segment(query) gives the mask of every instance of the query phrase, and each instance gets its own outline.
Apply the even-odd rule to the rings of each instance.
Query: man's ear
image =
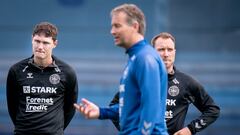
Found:
[[[134,29],[136,29],[137,33],[139,31],[140,27],[139,23],[136,21],[134,21],[132,25],[133,25]]]
[[[31,37],[32,45],[33,43],[33,34]]]
[[[58,42],[58,40],[55,40],[54,43],[54,48],[57,46]]]

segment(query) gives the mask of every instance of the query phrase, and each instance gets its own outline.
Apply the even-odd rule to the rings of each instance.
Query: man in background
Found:
[[[57,46],[57,37],[58,31],[56,26],[48,22],[41,22],[35,26],[32,35],[32,47],[33,55],[13,65],[9,70],[7,81],[7,101],[9,114],[14,125],[14,135],[63,135],[65,127],[66,128],[73,117],[75,110],[73,103],[77,102],[78,87],[76,74],[72,68],[67,64],[60,60],[52,54],[52,50]]]
[[[219,116],[220,112],[220,108],[215,104],[213,100],[200,83],[198,82],[190,76],[178,70],[174,64],[175,60],[176,52],[175,43],[175,39],[170,33],[162,32],[154,37],[151,42],[153,46],[157,51],[163,60],[168,72],[168,93],[166,103],[167,109],[165,114],[165,118],[167,123],[168,131],[170,135],[191,135],[201,131],[207,127],[216,120]],[[185,120],[189,106],[191,103],[201,112],[200,116],[193,120],[184,127]],[[119,93],[117,93],[111,102],[110,106],[117,104],[119,101]],[[114,125],[119,129],[119,125],[117,120],[113,120]]]

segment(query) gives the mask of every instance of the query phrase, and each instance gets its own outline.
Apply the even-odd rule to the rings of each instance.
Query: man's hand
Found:
[[[188,127],[186,127],[180,130],[173,134],[176,135],[192,135],[191,132]]]
[[[82,114],[86,117],[84,118],[91,119],[97,119],[99,117],[100,113],[99,107],[93,103],[89,101],[88,100],[83,98],[81,101],[83,102],[79,104],[74,104],[74,106],[76,109],[77,110]]]

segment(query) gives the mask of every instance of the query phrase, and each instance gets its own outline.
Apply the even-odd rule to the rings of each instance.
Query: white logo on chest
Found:
[[[179,88],[176,86],[171,86],[170,88],[169,86],[168,93],[169,95],[175,97],[173,96],[177,96],[179,93]]]
[[[50,83],[53,84],[58,84],[60,81],[60,76],[57,74],[52,74],[49,78]]]
[[[27,78],[33,78],[33,75],[32,77],[33,73],[27,73]]]

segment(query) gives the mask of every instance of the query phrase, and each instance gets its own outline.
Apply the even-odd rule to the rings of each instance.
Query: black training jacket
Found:
[[[13,123],[15,127],[14,133],[18,135],[63,135],[65,129],[71,120],[75,112],[73,105],[77,100],[78,90],[77,80],[76,75],[74,71],[70,66],[53,56],[53,64],[43,69],[42,69],[33,63],[33,57],[23,60],[17,63],[10,68],[7,79],[7,96],[8,110]]]
[[[181,72],[174,67],[174,71],[175,71],[173,75],[168,74],[168,92],[167,99],[166,103],[167,107],[165,114],[165,117],[167,124],[169,134],[172,135],[179,130],[183,128],[189,105],[192,103],[201,113],[201,115],[197,118],[188,123],[187,126],[193,134],[202,130],[208,126],[216,120],[219,116],[220,112],[220,108],[216,105],[211,97],[210,97],[201,84],[200,84],[195,80],[191,77]],[[118,92],[114,97],[110,104],[110,106],[114,104],[118,103]],[[118,121],[114,121],[112,120],[115,126],[119,129]]]

